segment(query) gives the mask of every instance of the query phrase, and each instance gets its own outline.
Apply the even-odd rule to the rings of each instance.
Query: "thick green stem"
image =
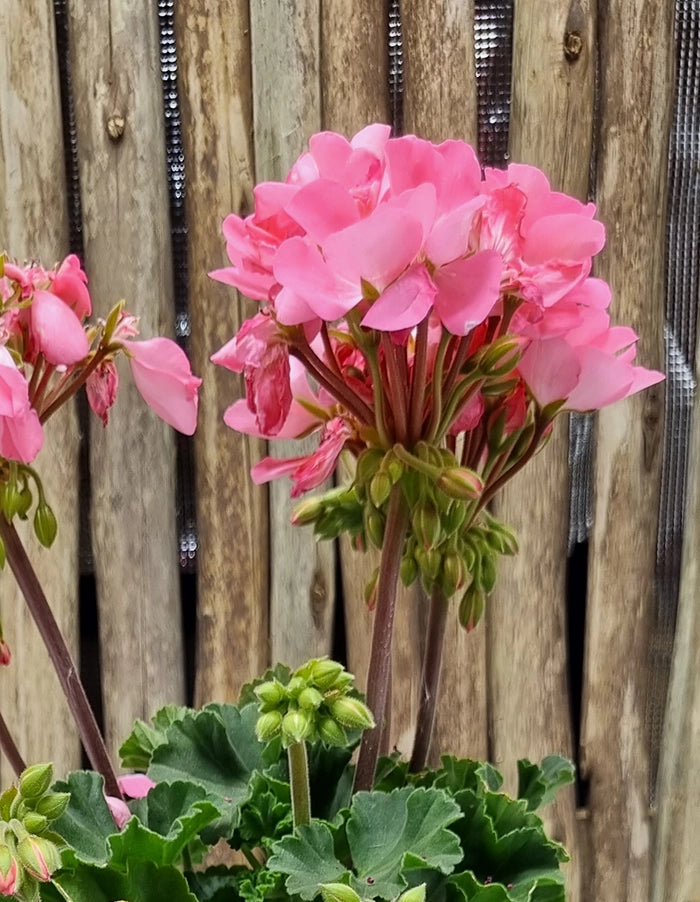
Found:
[[[311,816],[310,801],[310,791],[306,743],[302,741],[291,744],[287,749],[288,755],[290,785],[292,805],[293,823],[294,827],[309,825]]]
[[[376,726],[363,734],[355,779],[354,791],[370,790],[373,785],[380,745],[387,702],[391,668],[391,651],[398,578],[408,523],[408,512],[400,485],[396,485],[392,490],[389,503],[377,585],[376,602],[368,675],[367,694],[366,701],[376,720]]]
[[[21,755],[5,721],[0,713],[0,747],[10,765],[18,777],[26,769],[26,765]]]
[[[108,753],[71,655],[35,572],[22,543],[13,525],[6,520],[4,516],[0,516],[0,536],[4,544],[9,564],[46,647],[58,677],[92,767],[104,777],[106,794],[121,799],[121,794]]]
[[[426,644],[424,650],[416,731],[410,766],[411,772],[418,772],[424,769],[427,763],[434,727],[441,670],[442,666],[445,631],[449,606],[449,602],[440,588],[436,585],[431,594],[427,630]]]

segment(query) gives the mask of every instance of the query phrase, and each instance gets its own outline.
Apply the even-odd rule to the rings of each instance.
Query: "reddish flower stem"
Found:
[[[409,440],[412,446],[417,442],[421,435],[424,415],[424,406],[427,371],[428,327],[428,316],[418,325],[417,330],[411,389],[409,420]]]
[[[10,732],[6,722],[0,713],[0,747],[10,765],[18,777],[26,769],[26,765]]]
[[[79,372],[75,378],[69,379],[73,374],[68,375],[60,382],[43,402],[44,405],[39,414],[42,425],[58,409],[77,393],[80,388],[86,383],[88,378],[108,354],[108,350],[100,347],[94,353],[91,359]]]
[[[300,360],[315,379],[325,388],[353,415],[361,422],[368,425],[373,423],[374,417],[370,408],[337,377],[309,347],[297,343],[289,346],[289,352]]]
[[[389,391],[389,407],[393,413],[396,440],[404,445],[407,437],[408,421],[407,398],[407,383],[402,380],[397,359],[397,350],[392,339],[389,334],[383,332],[381,336],[382,348],[384,352],[384,361]]]
[[[443,656],[444,641],[449,605],[449,601],[439,587],[435,586],[431,593],[427,629],[426,643],[424,651],[420,686],[419,707],[413,749],[409,767],[410,771],[415,773],[423,770],[426,766],[434,729],[435,718]]]
[[[7,559],[32,616],[35,621],[55,669],[92,767],[104,777],[106,794],[121,799],[121,794],[107,750],[69,650],[24,547],[13,525],[6,520],[4,516],[0,516],[0,535],[5,547]]]
[[[363,734],[355,778],[354,791],[368,790],[372,789],[381,743],[391,670],[391,651],[398,578],[408,521],[408,511],[400,486],[395,485],[389,500],[385,532],[380,562],[368,676],[366,701],[376,720],[376,726]]]

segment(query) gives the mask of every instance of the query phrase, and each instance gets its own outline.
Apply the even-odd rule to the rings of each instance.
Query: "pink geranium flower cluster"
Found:
[[[550,430],[552,417],[561,410],[588,411],[610,404],[662,379],[662,374],[634,365],[636,334],[629,328],[610,325],[608,285],[591,276],[592,257],[603,247],[606,235],[593,206],[552,190],[542,171],[522,164],[483,172],[472,148],[459,140],[435,145],[414,136],[390,138],[387,125],[371,125],[350,139],[328,132],[315,135],[284,181],[257,185],[254,212],[245,218],[230,214],[223,225],[231,265],[211,275],[261,303],[261,310],[211,359],[245,376],[246,397],[226,410],[225,421],[230,427],[256,436],[286,438],[320,432],[319,448],[310,455],[283,461],[267,458],[252,469],[257,483],[285,474],[292,476],[294,497],[321,483],[332,471],[343,448],[357,455],[369,448],[415,450],[419,443],[456,449],[459,435],[465,437],[458,462],[478,475],[488,495],[516,461],[493,450],[508,436],[521,435],[529,457]]]
[[[28,465],[35,457],[43,445],[43,423],[84,384],[90,405],[106,426],[109,410],[116,397],[118,378],[115,359],[119,352],[127,354],[135,382],[146,402],[168,423],[186,434],[192,434],[196,426],[197,390],[201,380],[192,375],[186,355],[174,342],[164,338],[137,340],[137,320],[117,305],[105,322],[94,325],[87,322],[92,307],[85,273],[75,255],[70,255],[54,270],[46,270],[37,264],[22,266],[0,259],[0,458]]]

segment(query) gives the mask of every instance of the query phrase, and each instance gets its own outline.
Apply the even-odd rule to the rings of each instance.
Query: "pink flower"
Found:
[[[248,407],[255,415],[257,424],[262,434],[268,436],[275,436],[285,423],[292,403],[289,355],[286,343],[279,337],[276,323],[269,315],[258,314],[245,322],[236,336],[211,357],[212,362],[236,372],[245,374],[246,392]]]
[[[121,831],[131,816],[131,812],[125,802],[121,799],[110,796],[105,796],[106,801],[113,818],[118,829]]]
[[[307,456],[283,460],[267,457],[252,468],[251,475],[254,482],[260,484],[288,474],[294,483],[291,495],[294,499],[307,491],[320,485],[333,473],[339,456],[346,442],[353,435],[347,425],[341,418],[337,417],[325,425],[318,450]]]
[[[108,359],[101,362],[90,374],[86,382],[86,391],[88,402],[91,408],[101,419],[104,427],[107,427],[109,411],[116,400],[119,379],[117,369],[113,360]]]
[[[11,897],[15,895],[19,889],[20,881],[20,876],[17,861],[12,857],[6,870],[4,870],[0,867],[0,895],[7,897]]]
[[[50,290],[73,310],[77,317],[81,320],[90,315],[92,309],[90,296],[87,287],[87,277],[76,255],[70,254],[60,265],[53,278]]]
[[[33,349],[42,354],[50,364],[68,366],[83,360],[89,352],[89,343],[81,322],[76,314],[61,298],[46,290],[36,290],[30,308],[30,338]]]
[[[134,381],[143,398],[159,417],[174,428],[187,435],[193,434],[196,427],[198,400],[198,390],[202,380],[192,374],[187,356],[175,342],[166,338],[158,337],[142,341],[129,341],[125,346],[129,354],[129,360]]]
[[[12,358],[6,348],[0,346],[0,455],[8,459],[29,463],[35,458],[43,444],[43,430],[36,412],[29,404],[28,385],[25,378],[16,367]]]

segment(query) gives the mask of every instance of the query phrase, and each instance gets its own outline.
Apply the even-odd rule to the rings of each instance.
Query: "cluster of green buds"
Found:
[[[342,883],[326,883],[319,886],[323,902],[373,902],[375,896],[360,896],[352,887]],[[393,901],[395,902],[425,902],[426,884],[421,884],[406,890]]]
[[[0,795],[0,895],[13,897],[24,902],[36,902],[40,899],[39,884],[50,880],[51,876],[61,865],[61,848],[64,844],[62,838],[49,830],[50,824],[65,811],[70,799],[69,793],[53,792],[49,789],[53,781],[52,764],[38,764],[24,770],[17,783]]]
[[[307,662],[294,672],[286,685],[276,678],[259,684],[254,690],[259,702],[260,715],[256,725],[256,733],[261,742],[266,742],[280,736],[285,749],[300,742],[313,742],[319,739],[330,745],[345,746],[348,741],[346,730],[364,730],[375,726],[372,714],[353,688],[354,676],[346,671],[341,664],[326,658],[317,658]]]
[[[55,514],[47,502],[41,481],[35,470],[29,465],[0,458],[0,511],[9,523],[16,517],[26,521],[34,504],[34,492],[38,501],[34,507],[33,520],[34,533],[41,544],[46,548],[50,547],[56,537],[57,525]],[[0,567],[4,567],[5,559],[5,548],[0,539]]]

